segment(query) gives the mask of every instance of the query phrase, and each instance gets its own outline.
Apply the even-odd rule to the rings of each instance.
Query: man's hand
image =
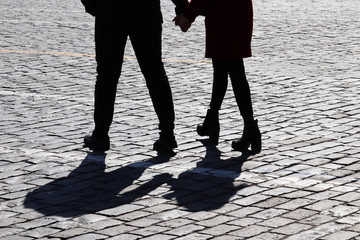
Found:
[[[175,25],[180,27],[183,32],[187,32],[189,28],[190,28],[192,23],[182,14],[181,14],[177,16],[172,20],[175,22]]]

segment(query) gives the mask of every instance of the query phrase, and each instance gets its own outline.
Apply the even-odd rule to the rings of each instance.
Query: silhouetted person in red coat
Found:
[[[206,57],[212,58],[213,68],[213,86],[210,107],[207,113],[203,124],[198,125],[197,130],[198,134],[202,136],[209,136],[210,140],[218,145],[220,127],[218,114],[227,89],[228,81],[228,76],[230,76],[237,104],[244,122],[244,129],[242,137],[232,142],[233,149],[241,151],[246,151],[251,144],[252,153],[257,153],[261,151],[261,134],[257,124],[257,120],[254,120],[250,89],[246,76],[243,59],[251,56],[251,43],[253,24],[253,9],[251,0],[192,0],[185,11],[174,19],[175,23],[185,32],[190,28],[191,24],[199,14],[205,15],[206,37]]]

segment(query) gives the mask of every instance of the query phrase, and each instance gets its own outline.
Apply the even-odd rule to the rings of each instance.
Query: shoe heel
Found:
[[[262,149],[261,142],[261,134],[259,129],[258,126],[257,120],[253,120],[253,121],[245,123],[245,124],[242,137],[232,142],[232,147],[234,150],[241,151],[248,151],[249,146],[251,145],[251,152],[256,153],[262,152],[261,151],[261,147]]]
[[[254,153],[260,153],[262,149],[261,138],[261,137],[257,139],[251,143],[251,151]]]
[[[260,153],[262,149],[262,139],[260,131],[257,125],[257,121],[256,123],[256,129],[252,138],[251,143],[251,151],[254,153]]]

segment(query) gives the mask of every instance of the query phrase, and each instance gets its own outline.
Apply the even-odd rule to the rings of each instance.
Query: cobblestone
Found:
[[[212,69],[209,59],[204,59],[204,18],[199,17],[187,34],[182,33],[173,25],[174,9],[170,0],[161,0],[164,15],[163,34],[163,59],[173,92],[176,115],[175,133],[179,146],[174,157],[158,156],[151,148],[158,135],[157,120],[139,67],[129,42],[126,50],[122,76],[119,83],[113,124],[111,130],[111,150],[104,154],[91,152],[82,147],[82,138],[92,130],[93,94],[95,79],[94,39],[93,32],[94,19],[85,13],[80,1],[2,0],[0,4],[0,113],[0,240],[65,239],[189,239],[193,240],[212,239],[360,239],[360,131],[360,113],[359,28],[360,2],[356,0],[318,0],[254,1],[253,57],[244,60],[252,92],[254,108],[263,136],[263,150],[260,154],[248,156],[231,150],[231,141],[240,136],[243,126],[230,85],[220,112],[221,133],[218,147],[209,146],[196,133],[195,126],[202,121],[210,100]]]

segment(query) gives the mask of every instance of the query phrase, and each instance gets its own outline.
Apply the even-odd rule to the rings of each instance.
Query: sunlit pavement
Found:
[[[92,152],[82,146],[82,138],[92,131],[93,97],[95,77],[93,18],[85,13],[79,0],[45,1],[1,0],[0,8],[0,239],[7,239],[229,239],[360,239],[360,132],[360,61],[359,24],[360,2],[356,0],[254,1],[255,18],[254,22],[253,57],[245,60],[246,70],[252,93],[255,114],[263,135],[263,151],[255,156],[231,150],[231,141],[241,136],[243,124],[235,102],[230,84],[220,115],[221,128],[219,145],[215,147],[196,134],[196,125],[202,122],[210,100],[212,67],[208,59],[204,58],[204,26],[202,17],[198,18],[187,34],[182,33],[173,25],[174,10],[171,1],[163,0],[163,58],[173,93],[176,115],[176,136],[179,146],[173,156],[159,155],[151,149],[153,142],[158,138],[157,121],[144,81],[129,42],[118,90],[115,118],[111,129],[111,150],[105,154]]]

